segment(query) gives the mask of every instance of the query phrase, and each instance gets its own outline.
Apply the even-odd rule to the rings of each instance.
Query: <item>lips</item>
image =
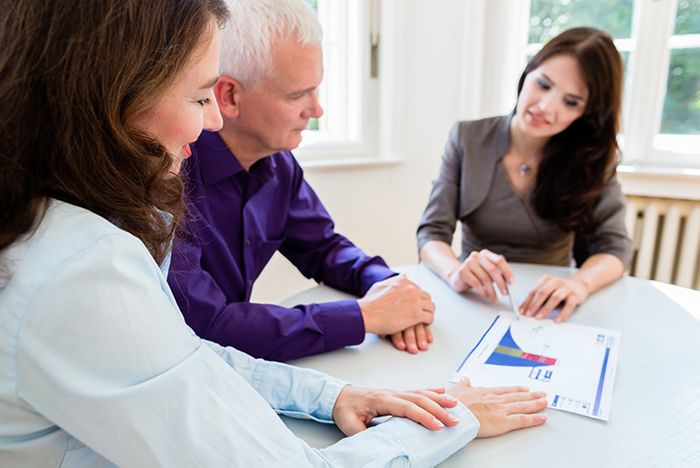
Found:
[[[546,119],[543,114],[537,113],[528,110],[528,114],[530,118],[532,124],[536,126],[544,125],[548,125],[549,123]]]
[[[192,154],[192,152],[189,144],[187,144],[183,146],[183,151],[186,155],[186,157],[190,157]]]

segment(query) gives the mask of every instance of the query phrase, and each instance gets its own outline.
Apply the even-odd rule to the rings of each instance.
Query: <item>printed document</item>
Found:
[[[619,353],[621,333],[610,330],[567,323],[556,323],[551,320],[537,320],[528,316],[517,319],[510,314],[502,314],[497,316],[460,364],[452,379],[456,383],[463,377],[468,377],[474,386],[507,386],[520,385],[527,386],[532,391],[546,391],[549,407],[607,421],[610,415],[613,388]]]

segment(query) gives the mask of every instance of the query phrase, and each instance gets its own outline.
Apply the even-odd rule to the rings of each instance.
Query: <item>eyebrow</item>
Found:
[[[584,98],[578,95],[570,93],[567,93],[567,96],[574,99],[582,101],[585,101]],[[547,81],[553,85],[555,85],[554,81],[544,73],[542,72],[541,74]]]
[[[292,91],[286,94],[289,96],[300,95],[315,91],[319,87],[310,87],[300,90]]]
[[[200,89],[206,89],[211,88],[215,85],[219,78],[219,76],[216,76],[211,80],[204,84]]]

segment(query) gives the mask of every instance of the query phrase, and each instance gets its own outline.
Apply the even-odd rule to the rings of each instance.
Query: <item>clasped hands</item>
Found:
[[[367,332],[389,337],[396,348],[414,354],[420,350],[425,351],[433,340],[429,326],[433,321],[435,306],[431,299],[430,295],[407,278],[403,273],[375,283],[358,302],[364,321]]]
[[[448,273],[447,281],[454,290],[462,292],[472,289],[481,296],[496,303],[498,299],[494,287],[494,283],[502,295],[506,295],[506,284],[511,284],[514,280],[513,274],[508,264],[503,256],[487,250],[472,251],[465,261]],[[589,294],[589,286],[583,281],[572,277],[566,278],[544,275],[535,285],[519,308],[520,313],[525,316],[530,316],[540,319],[548,317],[551,312],[561,305],[561,310],[554,316],[554,321],[559,322],[567,320],[579,304],[585,301]]]
[[[445,427],[455,426],[461,422],[446,409],[458,406],[458,401],[465,405],[479,421],[480,425],[477,437],[489,437],[499,435],[513,430],[540,425],[546,421],[546,414],[536,414],[546,408],[547,402],[544,392],[530,392],[524,387],[497,387],[493,388],[473,387],[467,379],[447,389],[439,388],[403,392],[345,386],[339,395],[333,409],[333,418],[337,426],[349,437],[366,429],[374,418],[388,415],[404,417],[412,420],[430,430],[439,430]]]

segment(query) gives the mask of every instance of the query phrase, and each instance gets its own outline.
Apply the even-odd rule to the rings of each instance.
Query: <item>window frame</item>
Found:
[[[372,18],[371,0],[317,0],[317,11],[324,33],[322,45],[324,61],[324,76],[318,91],[320,104],[324,109],[324,114],[319,120],[319,130],[304,130],[301,145],[294,151],[296,158],[305,163],[318,163],[369,158],[375,153],[376,141],[376,86],[369,75],[370,49],[368,40]]]

